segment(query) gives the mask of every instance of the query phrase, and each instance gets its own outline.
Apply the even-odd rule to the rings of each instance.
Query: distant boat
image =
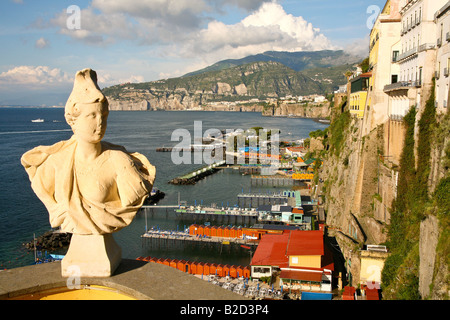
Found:
[[[36,123],[40,123],[44,122],[44,119],[34,119],[36,120],[31,120],[31,122]]]

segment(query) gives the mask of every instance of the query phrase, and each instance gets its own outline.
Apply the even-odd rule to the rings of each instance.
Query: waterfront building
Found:
[[[398,59],[400,43],[401,22],[400,7],[400,0],[388,0],[380,14],[377,18],[370,35],[369,64],[372,75],[372,85],[370,89],[369,96],[371,101],[372,109],[366,118],[368,122],[365,128],[365,132],[369,132],[379,125],[385,123],[388,117],[388,96],[383,90],[386,85],[398,82],[400,69],[398,63],[393,63]]]
[[[389,103],[389,115],[391,119],[400,120],[404,117],[411,107],[414,106],[421,110],[429,96],[432,88],[432,80],[436,75],[436,50],[437,42],[436,35],[437,31],[435,19],[435,13],[446,4],[447,0],[401,0],[400,5],[401,22],[402,26],[400,35],[401,51],[397,54],[395,50],[392,55],[398,57],[394,60],[400,67],[398,82],[385,86],[384,91],[390,96]]]
[[[285,289],[323,291],[331,291],[331,287],[332,273],[334,269],[334,265],[332,261],[332,255],[324,244],[324,235],[323,231],[294,231],[286,231],[279,235],[271,234],[263,235],[251,261],[251,274],[252,278],[270,277],[274,274],[279,274],[280,284]]]
[[[349,109],[351,114],[355,116],[359,119],[363,119],[366,106],[370,106],[370,102],[368,99],[368,93],[371,83],[372,72],[364,73],[358,75],[350,80],[351,86],[349,104]]]
[[[436,73],[435,77],[436,81],[435,97],[437,112],[440,113],[446,113],[448,109],[449,95],[449,85],[450,79],[449,75],[450,71],[450,10],[449,12],[450,2],[447,2],[442,8],[435,13],[436,34],[437,42]]]

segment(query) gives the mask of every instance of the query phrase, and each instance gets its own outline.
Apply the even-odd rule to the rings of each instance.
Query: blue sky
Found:
[[[366,12],[370,6],[384,7],[385,0],[360,1],[356,0],[139,0],[69,0],[2,0],[0,4],[0,35],[3,45],[0,55],[0,105],[63,105],[68,97],[76,71],[89,67],[97,71],[101,87],[127,82],[140,82],[180,76],[227,58],[238,58],[270,50],[287,51],[313,51],[327,49],[343,49],[355,54],[368,54],[368,33],[367,20],[373,17],[373,12]],[[81,11],[67,10],[74,5]]]

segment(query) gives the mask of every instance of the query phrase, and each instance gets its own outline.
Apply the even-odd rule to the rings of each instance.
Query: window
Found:
[[[398,75],[392,75],[391,78],[391,83],[393,84],[398,82]]]

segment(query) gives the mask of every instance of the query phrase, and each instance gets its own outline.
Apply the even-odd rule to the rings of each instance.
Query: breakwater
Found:
[[[204,167],[200,169],[197,169],[183,176],[178,177],[173,179],[169,181],[170,184],[177,185],[193,185],[197,183],[199,181],[210,175],[211,175],[221,170],[220,166],[226,163],[224,162],[226,161],[220,161],[222,162],[212,164]]]

